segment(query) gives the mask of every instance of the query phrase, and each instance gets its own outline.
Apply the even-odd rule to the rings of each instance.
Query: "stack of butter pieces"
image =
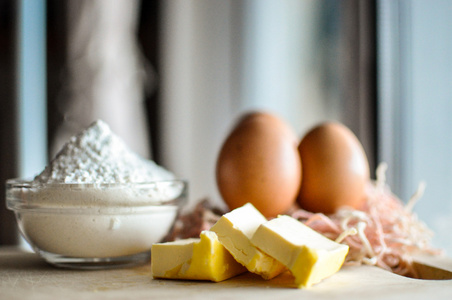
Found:
[[[283,215],[269,221],[250,203],[223,215],[209,231],[203,231],[198,239],[188,239],[171,242],[153,244],[151,252],[152,273],[154,278],[222,281],[242,273],[247,270],[269,280],[286,271],[290,271],[295,279],[295,285],[300,288],[309,287],[334,274],[341,268],[349,249],[347,245],[337,243],[316,232],[292,217]]]

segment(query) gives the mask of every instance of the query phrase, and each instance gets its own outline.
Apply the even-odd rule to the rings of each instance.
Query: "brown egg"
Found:
[[[356,136],[346,127],[338,123],[328,122],[319,125],[307,133],[302,140],[298,148],[302,163],[303,180],[301,185],[300,192],[297,200],[300,206],[304,209],[313,212],[320,212],[328,214],[336,212],[339,207],[344,206],[359,208],[363,205],[365,198],[365,188],[366,184],[369,180],[369,166],[367,158],[363,148]]]
[[[282,134],[286,135],[286,137],[294,142],[298,148],[299,139],[296,134],[292,127],[291,127],[285,122],[280,118],[274,114],[266,112],[258,111],[253,111],[243,114],[238,120],[236,126],[235,124],[235,129],[249,122],[261,122],[261,124],[270,124],[274,127],[280,129]]]
[[[266,217],[274,217],[287,211],[294,202],[297,196],[301,182],[301,164],[299,155],[297,150],[298,142],[296,135],[288,125],[276,116],[265,112],[253,112],[242,117],[224,142],[219,154],[216,167],[216,179],[219,190],[225,202],[231,210],[250,202]]]

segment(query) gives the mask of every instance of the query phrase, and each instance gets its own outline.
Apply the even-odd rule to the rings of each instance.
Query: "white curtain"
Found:
[[[66,76],[63,83],[64,87],[58,99],[60,112],[64,117],[64,122],[58,130],[51,150],[52,157],[70,137],[85,128],[93,121],[101,119],[108,123],[114,132],[121,136],[133,150],[145,157],[151,157],[149,136],[144,105],[144,81],[153,79],[146,76],[143,65],[144,61],[138,46],[136,33],[139,13],[139,0],[68,0],[68,28],[67,69]]]

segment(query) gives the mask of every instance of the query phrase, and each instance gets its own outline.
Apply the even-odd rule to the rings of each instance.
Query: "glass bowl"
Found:
[[[25,180],[11,179],[6,182],[6,200],[7,208],[14,211],[20,232],[34,250],[48,262],[56,266],[73,268],[96,269],[136,265],[148,262],[150,258],[150,250],[153,243],[160,242],[170,232],[181,209],[187,200],[188,182],[181,180],[160,181],[145,183],[98,183],[88,184],[84,183],[40,184]]]

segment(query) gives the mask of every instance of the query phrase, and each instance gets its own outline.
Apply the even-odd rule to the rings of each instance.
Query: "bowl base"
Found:
[[[137,254],[124,256],[114,257],[89,258],[81,257],[71,257],[60,255],[55,254],[43,251],[39,251],[39,253],[48,263],[57,267],[64,268],[76,269],[95,270],[130,267],[144,264],[150,262],[150,251],[142,252]]]

